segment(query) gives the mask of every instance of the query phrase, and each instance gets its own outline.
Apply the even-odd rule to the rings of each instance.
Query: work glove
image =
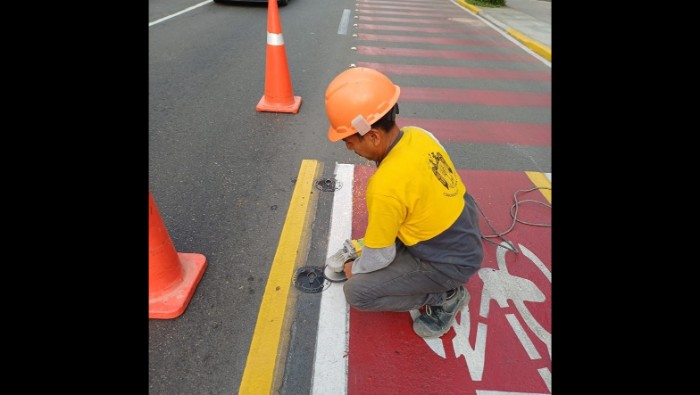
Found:
[[[360,256],[361,256],[364,243],[363,239],[354,240],[348,239],[343,243],[343,247],[341,248],[335,253],[326,259],[326,265],[333,271],[338,273],[343,272],[344,266],[346,262],[354,260]]]

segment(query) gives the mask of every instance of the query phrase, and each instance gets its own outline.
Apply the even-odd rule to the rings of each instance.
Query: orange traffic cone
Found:
[[[149,190],[149,318],[168,319],[180,316],[186,308],[203,274],[207,264],[205,256],[200,254],[176,252],[174,246],[161,218],[152,195]]]
[[[301,96],[294,96],[288,67],[282,32],[281,23],[278,10],[277,0],[268,0],[267,42],[266,57],[266,62],[265,91],[263,96],[256,106],[257,111],[297,113],[301,103]]]

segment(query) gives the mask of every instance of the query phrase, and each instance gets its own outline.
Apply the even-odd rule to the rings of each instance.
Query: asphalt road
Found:
[[[210,2],[149,26],[149,168],[148,185],[177,251],[200,253],[207,257],[208,266],[184,314],[176,319],[148,321],[149,394],[231,394],[238,390],[265,285],[276,250],[301,162],[305,159],[317,160],[324,166],[318,178],[331,177],[335,163],[370,164],[341,145],[329,143],[323,96],[327,85],[337,73],[358,62],[395,63],[428,66],[466,66],[476,68],[500,68],[531,73],[551,70],[540,62],[527,63],[401,56],[389,53],[359,54],[351,25],[349,31],[341,35],[339,27],[344,10],[354,10],[355,1],[293,0],[279,11],[294,94],[303,97],[298,114],[259,113],[254,108],[264,93],[267,9],[265,5],[223,5]],[[464,142],[446,142],[458,168],[551,172],[551,146]],[[532,123],[550,123],[551,108],[513,107],[415,101],[401,102],[401,117]],[[283,393],[308,393],[308,367],[312,361],[317,305],[313,295],[301,294],[289,353],[296,358],[286,375]],[[399,86],[493,90],[527,93],[551,93],[551,82],[403,75],[390,76]],[[326,247],[331,195],[319,195],[308,259],[309,264],[321,264]],[[202,2],[149,0],[149,22],[157,21]],[[460,51],[464,44],[443,44],[431,47],[418,42],[384,44],[408,49],[437,48],[447,51]],[[513,48],[485,48],[484,52],[514,54]],[[457,15],[462,9],[445,0]]]

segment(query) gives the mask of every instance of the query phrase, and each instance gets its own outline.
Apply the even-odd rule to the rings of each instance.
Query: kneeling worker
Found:
[[[483,256],[482,243],[475,201],[467,191],[450,157],[438,140],[430,132],[415,126],[398,127],[395,120],[399,110],[398,101],[401,89],[386,76],[374,69],[358,67],[341,72],[328,86],[325,95],[326,110],[330,125],[328,136],[331,142],[343,141],[348,149],[363,157],[376,163],[376,171],[368,180],[366,198],[368,224],[363,239],[347,240],[337,253],[327,258],[327,269],[343,274],[348,280],[343,284],[346,300],[351,306],[361,311],[408,311],[425,307],[425,311],[413,321],[413,330],[420,336],[426,338],[440,337],[450,329],[457,313],[470,299],[464,285],[481,266]]]

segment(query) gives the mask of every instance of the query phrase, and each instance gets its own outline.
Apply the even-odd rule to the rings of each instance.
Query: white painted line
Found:
[[[542,369],[538,369],[538,371],[543,380],[547,386],[550,392],[551,392],[551,373],[549,369],[547,368],[540,368]]]
[[[344,9],[339,26],[338,30],[338,34],[342,35],[346,35],[348,27],[350,14],[351,11],[348,9]]]
[[[199,7],[205,4],[212,2],[214,0],[207,0],[198,4],[187,8],[174,14],[172,14],[168,16],[149,23],[149,27],[150,27],[156,24],[174,17],[194,9]]]
[[[541,357],[534,345],[530,339],[527,335],[524,329],[517,319],[514,314],[506,314],[506,318],[520,342],[523,347],[526,351],[531,360],[536,360],[541,358]]]
[[[311,395],[342,395],[347,393],[347,387],[349,324],[349,309],[343,293],[343,283],[333,283],[322,292],[317,335]],[[329,232],[328,247],[326,257],[330,256],[342,247],[344,241],[351,238],[353,195],[352,191],[354,171],[354,165],[336,163],[335,178],[342,183],[342,187],[334,193],[331,221]]]
[[[552,278],[551,271],[547,268],[545,264],[540,260],[538,256],[537,256],[524,246],[519,244],[523,255],[529,258],[533,264],[535,264],[546,277],[551,284]]]
[[[478,395],[549,395],[551,394],[544,393],[540,393],[518,392],[505,391],[483,390],[477,390],[476,393]]]

